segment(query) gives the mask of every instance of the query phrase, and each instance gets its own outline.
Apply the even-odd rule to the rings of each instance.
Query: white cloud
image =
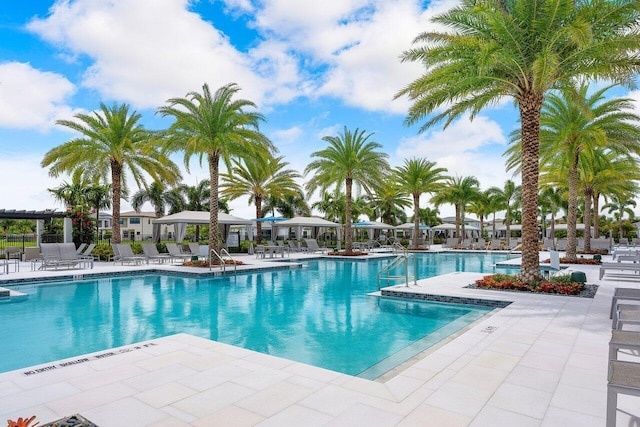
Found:
[[[3,152],[0,156],[0,169],[5,177],[21,177],[10,181],[10,185],[0,185],[0,198],[3,202],[3,207],[7,209],[43,210],[48,208],[62,210],[63,206],[52,198],[47,189],[56,187],[61,183],[60,179],[50,177],[47,170],[40,167],[43,154],[38,153],[10,152]]]
[[[27,63],[12,62],[0,63],[0,126],[8,128],[31,129],[45,131],[53,127],[57,119],[66,118],[77,112],[67,105],[68,100],[76,91],[76,87],[63,76],[55,73],[37,70]]]
[[[492,145],[502,146],[506,145],[506,139],[500,126],[495,122],[483,116],[478,116],[473,121],[463,118],[451,124],[448,128],[443,130],[433,131],[403,140],[398,147],[394,156],[398,158],[423,157],[436,162],[438,166],[447,168],[451,175],[467,176],[471,175],[477,177],[484,189],[494,185],[502,187],[505,179],[504,159],[499,155],[488,153],[483,149]]]
[[[272,132],[271,139],[274,144],[279,147],[283,145],[289,145],[296,142],[301,138],[304,133],[303,129],[297,126],[295,126],[287,129],[283,129]]]
[[[66,50],[68,54],[88,56],[94,61],[83,77],[83,86],[96,90],[105,98],[128,101],[139,108],[155,108],[169,98],[183,96],[189,91],[200,90],[202,84],[206,82],[214,89],[230,82],[237,82],[243,89],[242,97],[258,102],[263,101],[264,87],[269,87],[268,83],[251,70],[252,65],[246,56],[238,52],[230,43],[227,37],[198,15],[188,11],[188,0],[115,0],[107,2],[100,0],[59,1],[51,8],[49,16],[43,19],[36,18],[28,24],[28,28],[49,42]]]

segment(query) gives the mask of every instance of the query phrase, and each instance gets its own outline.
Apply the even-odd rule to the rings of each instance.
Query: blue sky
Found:
[[[517,127],[517,114],[509,100],[485,111],[472,122],[464,117],[445,130],[438,126],[423,134],[403,125],[408,101],[392,99],[396,92],[420,74],[421,68],[414,64],[401,64],[397,58],[419,32],[436,29],[429,19],[457,4],[455,0],[424,1],[410,0],[326,0],[320,3],[295,0],[65,0],[33,0],[18,2],[4,2],[0,17],[0,166],[5,180],[0,187],[0,208],[13,209],[61,208],[45,190],[59,185],[66,177],[52,178],[38,165],[46,151],[74,137],[54,121],[96,109],[100,103],[128,103],[143,116],[143,124],[150,129],[164,128],[169,122],[153,114],[168,98],[185,96],[189,91],[199,91],[204,82],[214,89],[233,81],[243,88],[239,96],[256,102],[268,121],[261,126],[293,168],[301,172],[309,161],[311,153],[325,146],[321,137],[335,134],[345,126],[374,132],[373,140],[382,144],[394,167],[410,156],[425,157],[449,169],[451,174],[477,176],[483,188],[504,183],[507,178],[502,157],[510,131]],[[191,185],[208,176],[194,158],[184,181]],[[231,203],[236,215],[253,218],[254,210],[245,197]],[[176,156],[176,162],[182,165],[182,156]],[[440,212],[450,214],[445,206]]]

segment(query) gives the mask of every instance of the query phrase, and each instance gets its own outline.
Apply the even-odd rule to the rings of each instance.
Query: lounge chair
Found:
[[[628,277],[640,279],[638,275],[640,272],[640,264],[636,263],[616,262],[614,263],[602,263],[600,267],[599,275],[599,279],[602,279],[605,274],[607,270],[624,271],[632,271],[634,274]]]
[[[124,265],[125,262],[131,262],[137,265],[143,263],[148,263],[147,257],[140,255],[135,255],[130,245],[128,244],[113,244],[115,254],[117,251],[118,257],[114,259],[114,263],[120,261],[121,265]]]
[[[448,238],[447,237],[446,242],[443,246],[443,247],[448,248],[455,248],[455,246],[459,243],[459,239],[457,238]]]
[[[200,246],[197,242],[192,242],[188,245],[192,257],[195,256],[199,257],[198,258],[208,259],[208,254],[207,256],[206,251],[204,255],[201,251]]]
[[[306,243],[307,251],[312,253],[319,252],[324,253],[326,252],[326,248],[320,247],[315,239],[306,239]]]
[[[290,250],[290,252],[299,252],[300,250],[299,246],[293,240],[289,240],[288,243]]]
[[[501,244],[500,240],[496,239],[492,239],[490,244],[489,247],[490,250],[500,250],[501,248]]]
[[[256,258],[265,258],[266,250],[264,245],[258,244],[255,248],[255,252]]]
[[[76,249],[76,253],[78,254],[82,254],[87,245],[86,243],[81,243]]]
[[[5,249],[5,257],[7,260],[10,259],[16,259],[20,260],[22,257],[22,251],[16,246],[7,246]]]
[[[543,245],[542,250],[550,251],[551,250],[555,250],[555,239],[548,238],[544,238],[543,241]]]
[[[159,263],[163,263],[166,261],[172,262],[173,258],[170,254],[164,253],[159,253],[157,247],[155,243],[144,243],[141,245],[145,257],[147,258],[147,262],[152,261],[156,261]]]
[[[620,394],[632,395],[637,397],[640,396],[640,363],[636,363],[623,361],[610,361],[608,378],[607,395],[606,427],[616,427],[617,403],[617,395]]]
[[[77,255],[75,252],[75,245],[72,243],[68,244],[48,243],[42,243],[41,246],[42,262],[41,269],[46,269],[53,266],[56,270],[60,267],[73,268],[80,264],[82,260]]]
[[[283,253],[285,253],[290,254],[291,250],[289,246],[284,244],[284,242],[280,240],[277,240],[276,243],[278,246],[282,248]]]
[[[610,310],[610,318],[613,318],[614,310],[615,312],[619,300],[637,301],[640,302],[640,289],[634,288],[626,288],[619,287],[615,288]]]
[[[564,239],[558,239],[556,243],[556,250],[561,251],[566,251],[568,242],[567,243],[567,239],[566,239],[562,238]]]
[[[170,255],[174,258],[180,259],[187,260],[191,259],[191,254],[189,253],[190,254],[183,253],[176,243],[168,243],[167,242],[166,247]]]

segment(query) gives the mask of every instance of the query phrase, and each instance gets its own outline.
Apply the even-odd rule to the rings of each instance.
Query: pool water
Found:
[[[11,286],[16,290],[30,294],[26,301],[0,305],[0,340],[5,348],[0,357],[0,372],[11,370],[178,333],[186,333],[365,378],[375,378],[490,311],[487,307],[407,301],[366,296],[377,289],[377,271],[390,261],[368,261],[318,260],[305,262],[303,268],[282,269],[202,279],[157,275],[106,278],[63,283]],[[479,271],[489,266],[482,261],[425,254],[419,256],[420,278],[462,267]]]

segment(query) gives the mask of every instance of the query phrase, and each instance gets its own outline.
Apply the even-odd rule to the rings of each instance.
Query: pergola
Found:
[[[316,217],[295,217],[290,219],[278,222],[277,227],[285,227],[294,228],[296,231],[296,238],[299,239],[302,237],[302,228],[310,228],[314,230],[314,237],[317,237],[318,231],[321,228],[335,228],[336,230],[338,249],[340,249],[340,224]]]
[[[43,210],[39,211],[31,210],[14,210],[0,209],[0,219],[36,220],[36,244],[40,246],[44,220],[50,220],[54,218],[63,218],[63,234],[65,243],[72,241],[72,228],[71,219],[67,217],[66,213],[62,212],[57,212],[53,210]]]

